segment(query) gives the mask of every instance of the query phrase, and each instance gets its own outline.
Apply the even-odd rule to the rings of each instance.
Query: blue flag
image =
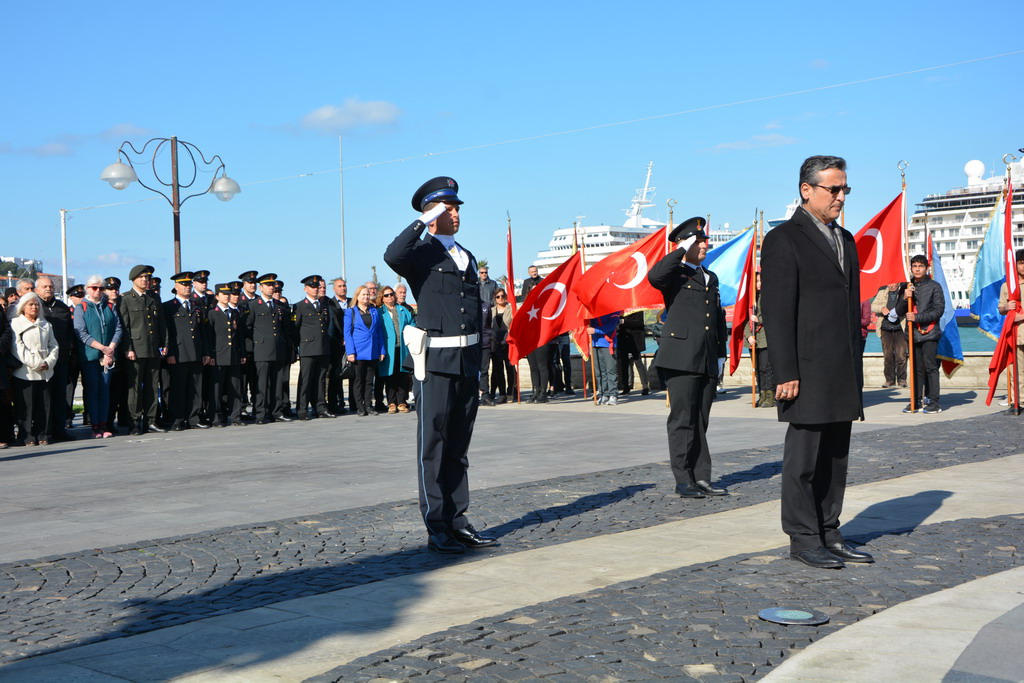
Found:
[[[1006,280],[1006,270],[1004,236],[1004,218],[1003,201],[1001,197],[994,210],[976,261],[970,299],[970,309],[973,317],[977,318],[982,332],[994,339],[999,339],[1005,317],[1000,315],[997,308],[1001,286]]]
[[[749,231],[755,226],[751,226],[746,229],[725,243],[709,251],[704,261],[701,265],[705,268],[712,271],[718,276],[721,301],[723,307],[733,306],[736,302],[740,283],[746,263],[751,241]]]
[[[944,312],[939,321],[940,329],[942,329],[942,335],[937,344],[937,356],[947,377],[951,377],[956,370],[964,363],[964,357],[958,327],[955,318],[955,312],[938,252],[934,242],[929,238],[931,245],[931,251],[930,258],[932,266],[933,279],[941,286],[945,305]]]

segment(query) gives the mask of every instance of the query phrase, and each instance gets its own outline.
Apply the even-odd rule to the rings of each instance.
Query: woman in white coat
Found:
[[[41,301],[35,293],[27,293],[19,300],[11,326],[14,340],[12,351],[20,365],[13,370],[12,382],[14,388],[16,417],[19,427],[19,437],[27,445],[46,445],[49,440],[50,380],[54,373],[53,367],[57,360],[59,348],[50,325],[41,314]]]

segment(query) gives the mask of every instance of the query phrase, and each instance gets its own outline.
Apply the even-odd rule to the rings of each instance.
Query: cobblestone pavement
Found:
[[[871,538],[871,550],[882,562],[829,572],[802,567],[787,559],[788,547],[771,553],[740,555],[537,605],[432,634],[402,646],[380,651],[311,679],[309,683],[344,681],[511,681],[543,679],[553,681],[637,681],[658,680],[715,682],[752,681],[764,676],[790,654],[835,631],[901,602],[1021,565],[1024,515],[926,525],[905,534]],[[758,611],[772,606],[809,607],[826,613],[831,620],[823,626],[785,626],[759,620]]]
[[[0,565],[0,622],[5,637],[0,647],[0,663],[209,617],[437,568],[452,561],[425,552],[422,527],[414,500],[175,537]],[[777,497],[782,446],[715,455],[715,467],[734,494],[726,498],[684,502],[675,495],[667,464],[661,463],[477,491],[473,498],[474,523],[502,536],[503,546],[490,552],[509,553],[687,518],[767,501]],[[890,429],[856,435],[851,454],[850,484],[859,484],[947,466],[985,460],[1020,452],[1020,423],[997,415],[902,428],[898,441]]]

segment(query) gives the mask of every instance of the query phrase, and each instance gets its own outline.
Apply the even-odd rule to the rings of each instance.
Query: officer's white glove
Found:
[[[719,377],[722,374],[724,366],[726,359],[724,358],[718,358],[718,365],[717,363]]]
[[[693,235],[678,242],[678,248],[684,252],[688,251],[689,248],[695,243],[697,239],[697,235]]]
[[[447,206],[443,203],[438,203],[437,205],[428,211],[424,212],[419,219],[421,221],[428,226],[435,221],[442,214],[446,212]]]

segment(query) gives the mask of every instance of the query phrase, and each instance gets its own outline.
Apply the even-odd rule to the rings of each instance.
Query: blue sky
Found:
[[[856,230],[899,192],[898,160],[907,159],[910,200],[963,183],[962,164],[975,157],[994,170],[1003,154],[1022,146],[1024,54],[829,89],[819,88],[1022,50],[1009,27],[1022,25],[1024,6],[1018,2],[976,11],[960,2],[906,3],[680,3],[447,3],[428,10],[423,3],[205,3],[175,2],[173,17],[147,4],[18,3],[5,12],[5,103],[0,113],[0,254],[44,259],[48,271],[60,272],[59,210],[158,197],[150,201],[70,213],[69,271],[81,280],[93,273],[124,276],[134,262],[152,263],[161,276],[173,274],[171,212],[167,202],[137,185],[119,193],[98,179],[122,141],[174,135],[222,158],[244,191],[228,204],[209,196],[190,199],[182,209],[183,268],[212,270],[214,281],[231,279],[248,268],[279,273],[292,300],[300,296],[299,279],[307,274],[340,275],[338,135],[343,134],[347,276],[351,283],[365,281],[376,264],[381,281],[395,281],[381,256],[393,237],[415,217],[408,200],[421,181],[447,174],[459,180],[464,205],[460,241],[503,274],[506,210],[512,216],[518,277],[557,227],[569,227],[578,214],[590,223],[619,223],[649,160],[654,162],[655,218],[667,219],[666,199],[677,199],[676,218],[711,213],[713,224],[746,225],[760,208],[775,218],[796,195],[797,168],[810,154],[839,154],[850,162],[847,226]],[[557,136],[428,157],[424,155],[806,90],[811,92]],[[317,176],[259,182],[333,169]]]

